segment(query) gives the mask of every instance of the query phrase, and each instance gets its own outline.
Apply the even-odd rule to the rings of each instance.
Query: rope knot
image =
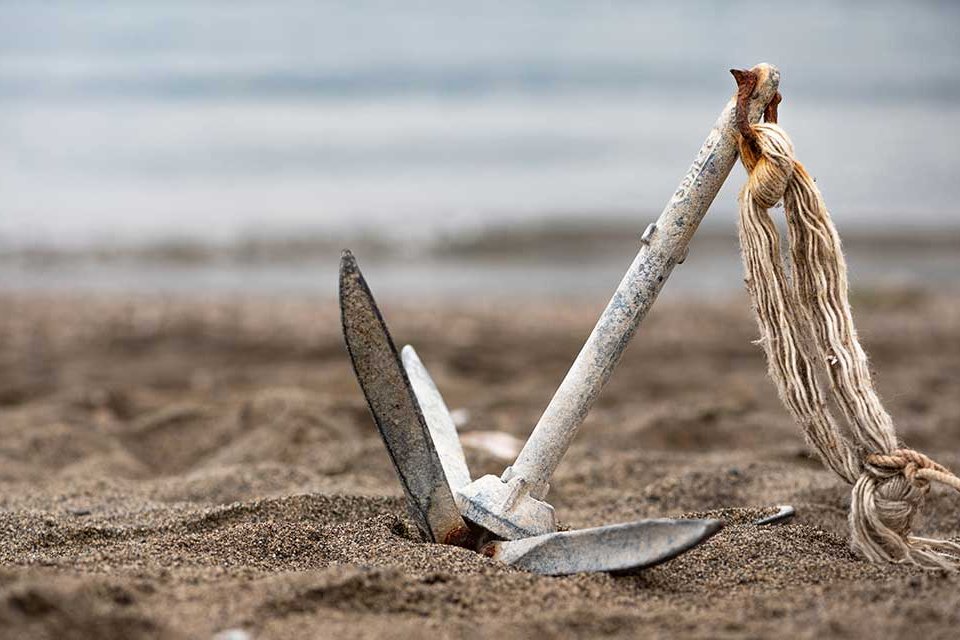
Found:
[[[945,467],[941,465],[922,453],[911,449],[897,449],[887,454],[875,453],[867,455],[865,461],[869,470],[878,477],[887,477],[899,473],[910,483],[925,492],[928,491],[931,481],[939,482],[960,491],[960,479]]]
[[[762,209],[769,209],[781,201],[794,173],[796,164],[792,142],[782,128],[773,122],[751,125],[752,138],[740,138],[740,149],[742,160],[749,174],[748,188],[755,203]]]
[[[868,454],[864,460],[864,471],[854,488],[850,520],[856,547],[871,560],[908,561],[923,565],[942,568],[952,566],[950,558],[941,555],[944,551],[956,558],[956,553],[960,547],[953,543],[914,538],[911,534],[914,520],[919,514],[932,482],[939,482],[960,491],[960,479],[947,469],[924,454],[914,450],[902,448],[890,452]]]

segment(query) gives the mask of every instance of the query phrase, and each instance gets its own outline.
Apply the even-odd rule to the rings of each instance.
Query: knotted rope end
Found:
[[[865,457],[864,470],[854,486],[849,519],[851,531],[851,546],[870,561],[911,564],[931,569],[960,570],[960,545],[950,541],[930,539],[911,535],[915,522],[921,511],[932,481],[939,482],[960,491],[960,478],[922,453],[909,449],[897,449],[888,454],[870,454]]]

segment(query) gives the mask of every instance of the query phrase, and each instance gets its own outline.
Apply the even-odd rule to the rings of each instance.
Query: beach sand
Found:
[[[745,296],[722,302],[676,302],[654,308],[554,477],[550,498],[563,525],[577,527],[652,517],[709,513],[729,521],[720,534],[682,557],[632,576],[535,577],[466,550],[422,543],[404,514],[400,488],[353,375],[343,346],[335,301],[272,299],[209,299],[3,294],[0,330],[0,638],[202,638],[241,628],[252,638],[796,637],[885,637],[956,638],[960,622],[960,578],[955,574],[865,563],[848,549],[846,523],[850,489],[813,459],[768,379]],[[463,431],[496,430],[526,437],[598,316],[602,303],[572,301],[543,307],[516,301],[416,309],[386,302],[383,309],[397,342],[415,344],[451,406],[470,413]],[[884,291],[854,296],[856,317],[885,401],[905,442],[960,470],[960,297]],[[960,537],[960,496],[933,489],[921,533]],[[749,523],[757,510],[781,503],[794,504],[798,516],[787,526],[756,527]],[[472,474],[499,473],[507,461],[468,447]]]

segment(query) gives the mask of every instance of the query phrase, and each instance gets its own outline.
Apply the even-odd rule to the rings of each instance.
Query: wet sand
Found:
[[[514,570],[467,550],[421,543],[405,515],[398,484],[350,369],[339,332],[338,309],[333,301],[272,299],[209,299],[2,294],[0,349],[0,638],[204,638],[229,629],[244,629],[251,638],[556,637],[955,637],[960,619],[960,576],[905,567],[869,565],[851,554],[845,539],[849,489],[814,460],[775,395],[743,296],[724,302],[668,302],[651,313],[554,478],[551,499],[564,526],[578,527],[650,517],[710,513],[727,519],[728,526],[706,544],[668,563],[631,576],[585,575],[549,579]],[[526,437],[592,325],[603,302],[553,303],[545,309],[513,300],[505,304],[413,309],[387,303],[383,307],[397,341],[414,343],[452,408],[469,412],[464,431],[499,430]],[[960,468],[960,298],[915,293],[858,294],[854,301],[858,324],[878,375],[879,387],[905,441],[954,469]],[[928,502],[922,534],[960,537],[960,497],[935,488]],[[791,503],[799,515],[788,525],[758,528],[748,523],[760,507]],[[501,471],[506,461],[468,447],[473,476]]]

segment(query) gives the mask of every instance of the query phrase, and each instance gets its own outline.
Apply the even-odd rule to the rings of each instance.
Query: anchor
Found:
[[[641,248],[613,296],[514,463],[499,476],[487,475],[472,481],[452,417],[436,385],[411,345],[397,351],[382,315],[352,252],[343,251],[340,268],[340,305],[344,337],[356,375],[405,492],[409,511],[427,541],[466,547],[503,562],[538,574],[559,575],[583,572],[636,570],[667,561],[703,542],[723,528],[723,522],[715,519],[650,519],[570,531],[558,531],[553,507],[545,500],[554,473],[601,390],[613,372],[625,348],[676,265],[684,261],[692,237],[738,157],[738,128],[777,112],[779,71],[771,65],[761,64],[747,71],[734,71],[741,91],[726,105],[691,166],[657,221],[641,235]],[[786,521],[795,513],[791,506],[780,505],[777,513],[754,524],[765,525]]]

